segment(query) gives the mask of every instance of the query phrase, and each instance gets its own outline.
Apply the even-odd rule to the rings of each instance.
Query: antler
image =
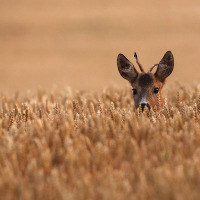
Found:
[[[136,52],[135,51],[134,56],[136,60],[136,64],[137,63],[142,73],[143,71],[144,73],[144,70],[141,64],[138,59]]]
[[[149,74],[152,70],[153,70],[155,66],[158,66],[158,64],[154,64],[148,71]]]

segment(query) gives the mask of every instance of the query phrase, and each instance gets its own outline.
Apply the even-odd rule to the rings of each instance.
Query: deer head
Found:
[[[154,64],[149,70],[146,74],[143,68],[139,61],[136,53],[135,52],[134,56],[136,59],[137,64],[138,64],[141,71],[141,73],[138,73],[138,72],[134,66],[123,54],[119,54],[117,58],[117,64],[120,75],[125,79],[129,81],[132,87],[134,100],[137,109],[140,105],[143,111],[145,107],[145,105],[149,109],[154,108],[157,103],[159,98],[159,103],[162,108],[162,104],[163,106],[161,91],[165,82],[166,78],[172,73],[174,66],[174,59],[173,55],[171,51],[167,51],[164,56],[158,64]],[[157,65],[157,69],[155,73],[152,73],[153,68],[156,67]]]

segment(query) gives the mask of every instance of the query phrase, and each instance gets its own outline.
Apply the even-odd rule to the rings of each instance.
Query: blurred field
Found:
[[[133,60],[133,54],[135,50],[146,69],[150,67],[154,63],[158,62],[167,50],[171,50],[175,57],[175,70],[170,80],[178,79],[183,81],[191,82],[199,79],[200,30],[199,21],[200,1],[181,1],[177,0],[161,1],[134,1],[130,0],[125,2],[114,0],[91,1],[87,0],[81,1],[73,0],[44,1],[40,0],[9,0],[0,0],[0,92],[24,91],[28,89],[35,90],[39,87],[48,89],[55,85],[64,88],[67,84],[76,89],[86,89],[98,91],[112,82],[116,82],[123,85],[128,84],[118,75],[116,64],[116,57],[119,52],[123,53],[129,58]]]
[[[187,87],[177,84],[166,90],[168,99],[164,104],[164,108],[156,112],[146,110],[142,113],[134,108],[132,97],[129,88],[111,86],[98,94],[91,92],[75,92],[69,88],[65,90],[48,93],[39,91],[37,95],[30,93],[23,96],[18,95],[11,97],[6,95],[2,100],[0,112],[0,199],[7,200],[41,200],[45,199],[52,200],[125,200],[200,200],[200,194],[200,105],[199,86]]]
[[[98,1],[56,0],[0,0],[0,152],[0,199],[8,200],[12,199],[29,200],[36,199],[61,200],[130,200],[166,200],[170,199],[183,200],[200,200],[200,86],[198,82],[192,85],[192,81],[200,81],[199,72],[200,36],[200,1],[195,0],[191,2],[185,0],[153,1],[128,0],[123,2],[118,0],[104,0]],[[167,50],[171,50],[175,58],[175,69],[164,89],[164,106],[159,112],[135,110],[132,94],[125,80],[119,75],[116,64],[116,56],[121,52],[133,61],[133,52],[137,51],[139,58],[145,69],[158,62]]]

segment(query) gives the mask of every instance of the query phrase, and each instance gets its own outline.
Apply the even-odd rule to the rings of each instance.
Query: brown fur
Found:
[[[172,53],[168,51],[157,65],[158,65],[158,67],[155,73],[151,73],[151,72],[153,68],[151,68],[146,74],[142,68],[142,73],[138,73],[134,66],[123,54],[119,54],[117,61],[118,65],[118,69],[122,77],[128,80],[134,90],[137,90],[137,94],[133,95],[136,108],[137,108],[141,105],[148,105],[148,108],[153,108],[153,110],[157,104],[157,109],[161,108],[163,104],[162,95],[161,96],[161,91],[164,85],[166,78],[172,73],[174,65],[174,59]],[[135,54],[136,60],[138,64],[138,59],[136,54]],[[158,93],[155,93],[156,88],[158,88]],[[139,62],[140,68],[141,70],[141,65]]]
[[[158,95],[160,95],[161,100],[160,104],[162,105],[161,90],[163,87],[164,83],[160,82],[155,76],[154,74],[150,73],[147,73],[143,74],[139,74],[138,78],[130,85],[134,88],[132,89],[137,89],[138,94],[133,96],[136,108],[138,108],[140,104],[139,103],[142,98],[146,98],[147,101],[150,107],[153,108],[157,105]],[[153,92],[155,88],[159,88],[159,90],[158,94],[154,94]]]

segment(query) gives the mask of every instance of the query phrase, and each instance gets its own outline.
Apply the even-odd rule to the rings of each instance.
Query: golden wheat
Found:
[[[188,87],[176,84],[165,91],[166,97],[162,111],[156,112],[146,110],[142,113],[140,108],[136,110],[133,103],[132,94],[129,88],[121,88],[114,86],[108,87],[100,94],[89,92],[73,91],[69,88],[60,92],[55,91],[49,94],[40,90],[37,95],[29,94],[22,96],[18,94],[13,97],[1,97],[0,118],[0,199],[18,199],[22,200],[37,199],[97,200],[108,200],[112,199],[119,200],[131,199],[136,200],[150,199],[159,200],[178,199],[182,200],[195,199],[200,199],[200,97],[197,86]]]

